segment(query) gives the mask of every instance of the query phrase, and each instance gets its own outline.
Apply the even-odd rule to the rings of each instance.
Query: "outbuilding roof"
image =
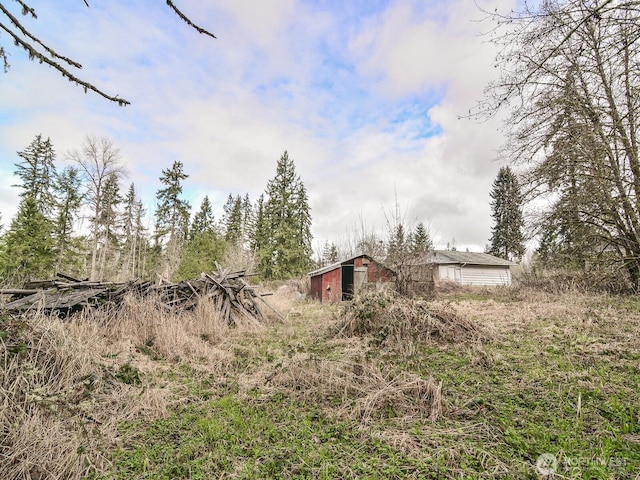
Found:
[[[465,252],[445,250],[436,250],[425,257],[424,263],[447,264],[487,265],[488,266],[512,266],[518,264],[486,253],[474,252]]]
[[[334,270],[344,265],[348,265],[353,263],[356,258],[364,257],[371,261],[375,261],[373,258],[366,254],[362,254],[331,264],[308,273],[307,275],[311,277],[323,274]]]

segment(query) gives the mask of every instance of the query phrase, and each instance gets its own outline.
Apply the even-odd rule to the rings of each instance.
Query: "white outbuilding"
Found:
[[[426,257],[424,263],[430,265],[434,282],[448,281],[469,286],[509,286],[512,282],[511,267],[518,264],[486,253],[453,251],[445,250],[435,250]]]

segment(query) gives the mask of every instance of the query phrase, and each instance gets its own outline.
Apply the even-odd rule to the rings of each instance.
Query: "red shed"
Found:
[[[376,261],[368,255],[364,254],[327,266],[309,273],[311,284],[311,296],[325,303],[351,299],[367,284],[373,284],[393,281],[395,275],[393,271]]]

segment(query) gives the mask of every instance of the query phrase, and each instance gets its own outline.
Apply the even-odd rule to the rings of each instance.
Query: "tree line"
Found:
[[[216,262],[234,267],[251,269],[266,279],[284,279],[305,273],[312,265],[311,217],[307,191],[286,150],[277,161],[276,173],[256,201],[252,202],[248,195],[229,195],[220,220],[214,217],[212,203],[207,195],[195,212],[183,195],[183,184],[189,177],[180,161],[161,171],[152,226],[134,183],[122,188],[126,174],[119,151],[107,137],[87,136],[81,146],[67,153],[67,165],[59,166],[52,140],[37,134],[29,146],[17,153],[19,161],[15,164],[16,188],[20,188],[20,200],[17,212],[0,238],[0,273],[5,279],[44,278],[60,271],[94,280],[125,280],[160,276],[168,281],[193,278],[214,268]]]

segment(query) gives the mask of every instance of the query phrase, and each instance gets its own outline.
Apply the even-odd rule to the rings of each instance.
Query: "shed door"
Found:
[[[367,279],[367,267],[354,267],[354,294],[358,294],[362,288]]]
[[[451,281],[458,283],[461,283],[461,270],[459,266],[454,265],[452,266],[447,266],[446,269],[446,274],[445,279]]]

